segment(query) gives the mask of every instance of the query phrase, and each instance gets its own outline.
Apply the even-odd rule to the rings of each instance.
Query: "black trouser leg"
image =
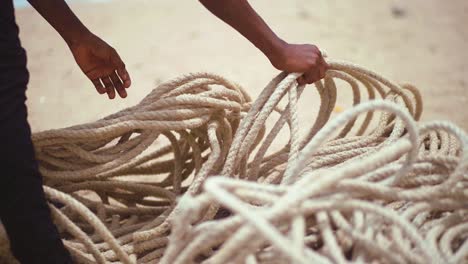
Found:
[[[57,230],[51,219],[50,212],[44,196],[42,185],[42,178],[38,170],[31,138],[31,133],[27,118],[27,112],[25,104],[25,94],[29,76],[26,67],[26,54],[18,38],[18,29],[15,20],[12,0],[0,0],[0,217],[9,238],[12,251],[16,258],[23,264],[56,264],[71,263],[70,257],[61,240]]]
[[[0,183],[0,216],[9,237],[12,251],[15,256],[23,264],[35,263],[71,263],[69,254],[64,247],[57,230],[51,219],[50,212],[44,196],[41,176],[38,170],[34,155],[30,129],[27,120],[26,108],[23,102],[10,116],[0,122],[0,138],[1,142],[0,155],[1,172]]]

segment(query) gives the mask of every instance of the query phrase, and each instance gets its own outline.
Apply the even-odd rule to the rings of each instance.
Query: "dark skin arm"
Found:
[[[115,91],[123,98],[127,96],[125,89],[129,87],[131,83],[129,75],[124,64],[115,50],[102,40],[90,32],[73,13],[64,0],[28,0],[35,9],[53,26],[66,42],[80,68],[91,81],[100,94],[107,93],[110,99],[115,98]],[[286,43],[275,34],[249,4],[247,0],[199,0],[203,5],[214,14],[237,30],[265,54],[275,68],[288,72],[301,72],[305,73],[298,80],[299,84],[312,83],[323,78],[328,67],[322,56],[319,49],[314,45],[305,44],[301,45]]]
[[[110,100],[114,98],[116,91],[123,98],[127,97],[126,89],[132,84],[128,73],[125,68],[125,65],[115,50],[105,42],[90,32],[75,15],[64,0],[28,0],[31,5],[47,20],[62,37],[69,47],[77,63],[86,76],[92,81],[97,91],[101,94],[107,93]]]
[[[302,44],[304,45],[289,44],[279,38],[249,4],[247,0],[199,0],[205,7],[215,15],[238,31],[267,56],[274,67],[280,70],[288,72],[300,72],[304,73],[298,80],[299,84],[312,83],[323,78],[328,67],[319,49],[314,45]]]

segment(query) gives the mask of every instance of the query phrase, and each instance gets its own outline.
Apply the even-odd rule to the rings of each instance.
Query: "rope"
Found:
[[[422,101],[418,90],[409,84],[398,85],[373,72],[349,63],[329,62],[330,68],[324,80],[314,84],[320,97],[319,112],[313,123],[301,121],[300,98],[305,88],[297,84],[298,73],[281,73],[273,79],[254,102],[242,87],[219,76],[205,73],[190,74],[160,85],[138,104],[92,123],[35,133],[33,139],[53,217],[70,252],[79,263],[325,263],[466,263],[468,259],[468,136],[461,129],[445,121],[418,123],[422,110]],[[332,118],[338,92],[348,87],[352,90],[352,108]],[[289,141],[280,148],[273,143],[286,135]]]

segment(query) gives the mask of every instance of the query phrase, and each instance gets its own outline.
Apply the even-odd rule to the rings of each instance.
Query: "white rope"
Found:
[[[280,263],[468,263],[468,138],[464,131],[447,122],[418,123],[422,110],[421,96],[416,88],[410,85],[398,85],[373,72],[349,63],[329,62],[330,68],[325,79],[314,84],[321,99],[318,114],[314,122],[302,122],[300,100],[304,90],[312,88],[297,85],[298,73],[281,73],[270,82],[254,102],[241,87],[219,76],[205,73],[190,74],[160,85],[138,104],[92,123],[36,133],[33,137],[41,172],[44,176],[46,195],[66,246],[76,260],[85,263]],[[332,118],[339,91],[347,86],[352,90],[351,109]],[[271,148],[284,129],[289,131],[289,142],[279,150]],[[308,126],[309,132],[301,135]]]

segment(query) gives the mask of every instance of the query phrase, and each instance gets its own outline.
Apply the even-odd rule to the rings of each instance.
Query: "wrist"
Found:
[[[277,37],[272,40],[268,41],[268,45],[264,45],[266,46],[262,49],[262,51],[270,60],[281,57],[288,43],[281,39]]]
[[[87,28],[83,27],[83,28],[76,30],[70,31],[68,34],[62,35],[63,38],[69,47],[71,48],[83,42],[93,36],[93,35]]]
[[[286,53],[287,48],[289,44],[283,40],[278,38],[279,39],[272,44],[272,48],[268,52],[264,52],[264,53],[275,68],[281,68],[281,63],[282,65],[284,61],[287,56]]]

